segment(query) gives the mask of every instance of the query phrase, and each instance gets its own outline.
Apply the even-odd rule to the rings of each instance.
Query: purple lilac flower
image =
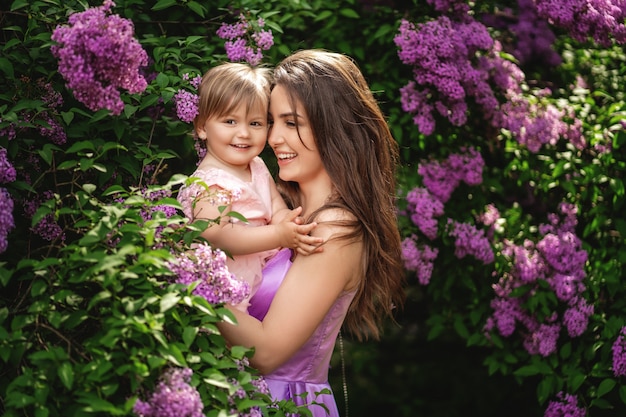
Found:
[[[48,241],[54,241],[58,239],[65,241],[65,235],[63,230],[56,220],[52,214],[47,214],[34,226],[30,228],[32,232],[40,236],[44,239]]]
[[[7,156],[7,150],[4,148],[0,148],[0,183],[10,183],[15,181],[17,175],[16,171],[14,167],[8,159]]]
[[[533,331],[528,334],[524,339],[523,344],[527,351],[532,355],[538,354],[544,357],[547,357],[556,352],[559,335],[562,326],[558,323],[551,323],[549,324],[541,324]]]
[[[438,249],[423,244],[419,249],[416,243],[416,238],[414,235],[413,237],[404,239],[402,243],[402,256],[405,267],[408,271],[415,271],[419,282],[422,285],[428,285],[431,278],[435,260],[438,254]]]
[[[516,323],[523,315],[520,298],[496,298],[492,300],[491,305],[494,311],[493,318],[493,325],[495,325],[502,336],[507,337],[513,334],[516,327]]]
[[[424,184],[430,193],[438,198],[443,203],[448,201],[452,193],[462,181],[469,185],[474,186],[482,183],[482,172],[484,165],[484,161],[480,153],[473,148],[462,149],[462,153],[451,154],[445,161],[431,161],[427,163],[421,163],[418,167],[418,172],[423,178]]]
[[[62,95],[57,91],[53,88],[51,84],[47,82],[42,78],[37,80],[37,84],[42,91],[41,100],[51,109],[56,109],[62,106],[64,101]]]
[[[477,229],[474,225],[466,223],[457,222],[449,218],[448,223],[450,227],[449,235],[455,238],[455,256],[460,259],[468,255],[472,256],[486,264],[493,263],[495,255],[489,241],[485,235],[485,231]]]
[[[466,97],[472,97],[486,111],[491,112],[497,102],[487,82],[487,73],[479,68],[475,68],[473,63],[479,50],[487,50],[492,47],[493,41],[484,25],[467,16],[459,21],[453,21],[444,15],[435,20],[420,24],[414,24],[406,20],[401,21],[399,32],[394,41],[398,48],[398,56],[403,63],[413,68],[414,79],[400,91],[403,109],[411,113],[415,111],[414,121],[423,134],[431,134],[434,128],[433,109],[456,126],[461,126],[467,122],[467,108]],[[450,2],[437,2],[436,7],[450,7]],[[420,105],[428,99],[430,106],[424,108]]]
[[[618,44],[626,43],[626,9],[623,0],[535,0],[538,13],[555,25],[565,29],[576,41],[585,42],[590,36],[601,46],[610,46],[614,42]]]
[[[228,270],[226,263],[226,254],[218,249],[213,250],[207,243],[204,242],[195,246],[192,254],[183,253],[173,262],[169,264],[169,269],[177,275],[175,282],[187,285],[200,281],[198,285],[194,288],[193,293],[203,297],[211,304],[226,303],[235,305],[240,303],[250,294],[250,286],[244,281],[240,280]]]
[[[174,99],[176,111],[177,115],[180,120],[184,122],[189,123],[193,122],[195,118],[198,114],[198,109],[199,99],[198,95],[193,93],[186,90],[181,89],[175,94]]]
[[[15,226],[13,214],[14,203],[9,192],[4,188],[0,187],[0,253],[5,252],[8,246],[8,235]]]
[[[90,8],[83,12],[70,15],[68,25],[60,25],[53,31],[52,38],[56,43],[50,50],[59,61],[59,72],[76,98],[91,110],[109,109],[113,115],[119,115],[124,107],[119,90],[124,89],[132,93],[139,93],[145,90],[147,83],[140,69],[148,64],[148,55],[134,37],[134,29],[132,21],[109,12],[116,4],[111,0],[105,0],[102,6]]]
[[[526,284],[535,282],[540,279],[545,279],[549,272],[548,268],[540,253],[536,250],[535,245],[531,240],[526,239],[522,245],[516,245],[509,241],[505,242],[502,254],[513,259],[512,268],[514,275],[520,282]]]
[[[457,16],[462,19],[471,10],[469,6],[466,1],[460,0],[427,0],[427,3],[434,7],[436,11],[450,15]]]
[[[204,417],[202,400],[197,389],[189,384],[193,371],[188,368],[171,368],[164,373],[154,391],[145,402],[138,398],[133,407],[133,412],[140,417]]]
[[[537,247],[548,264],[557,272],[567,274],[579,274],[584,275],[584,266],[587,260],[587,252],[583,249],[581,240],[572,232],[563,232],[556,234],[546,234],[541,241],[537,243]]]
[[[242,13],[239,17],[239,21],[229,25],[224,23],[220,27],[216,32],[219,37],[226,40],[225,45],[225,49],[229,60],[233,62],[245,61],[252,65],[257,65],[261,62],[263,55],[262,51],[267,50],[274,44],[273,33],[269,30],[262,29],[265,24],[264,19],[258,19],[256,23],[248,21]]]
[[[40,116],[47,126],[39,126],[39,133],[43,136],[49,138],[54,144],[61,145],[65,144],[67,140],[67,135],[63,127],[58,120],[46,112],[40,113]]]
[[[570,394],[566,394],[562,391],[557,394],[557,401],[550,401],[544,413],[544,417],[586,417],[586,409],[578,407],[578,401],[576,397]]]
[[[563,322],[570,337],[577,337],[583,334],[583,332],[587,329],[589,318],[594,313],[594,306],[581,297],[577,297],[570,305],[572,305],[563,313]]]
[[[63,230],[54,217],[53,214],[47,214],[36,224],[30,228],[31,231],[48,241],[54,241],[58,239],[65,240],[65,235]],[[22,203],[25,215],[28,217],[33,217],[43,202],[44,201],[54,198],[54,194],[50,189],[42,193],[33,200],[24,200]]]
[[[594,311],[594,306],[582,296],[586,288],[583,281],[585,277],[584,267],[587,257],[586,251],[582,250],[580,239],[572,232],[577,223],[576,217],[577,207],[569,203],[560,203],[559,208],[560,216],[553,213],[548,216],[550,223],[538,228],[544,235],[537,244],[527,238],[521,246],[505,240],[502,255],[512,259],[512,266],[509,272],[502,275],[498,283],[494,287],[495,297],[491,304],[494,313],[486,322],[484,330],[488,332],[496,329],[504,336],[510,336],[515,330],[515,325],[520,322],[519,332],[524,339],[523,344],[529,353],[547,356],[555,352],[561,329],[565,329],[570,338],[579,337],[587,329],[590,317]],[[554,292],[558,301],[564,305],[564,312],[560,317],[555,311],[547,318],[541,319],[521,307],[538,291],[547,290],[539,281],[547,282],[550,290]],[[522,297],[511,298],[512,291],[523,285],[532,287]]]
[[[0,137],[6,137],[10,141],[16,138],[17,134],[17,133],[15,129],[15,125],[11,122],[8,126],[0,129]],[[2,119],[0,119],[0,122],[2,122]]]
[[[444,211],[444,207],[442,202],[431,194],[424,188],[416,187],[407,194],[407,210],[413,223],[417,226],[423,234],[431,240],[437,238],[438,224],[436,218],[442,215]]]
[[[612,346],[612,364],[613,372],[616,377],[626,376],[626,327],[622,327],[619,335],[616,339]]]
[[[507,50],[523,65],[533,61],[537,61],[548,66],[558,66],[562,60],[560,55],[554,50],[553,45],[556,38],[547,20],[539,16],[533,0],[517,0],[517,11],[507,7],[500,10],[497,15],[486,15],[481,19],[487,25],[497,29],[510,31],[514,38],[513,43]]]

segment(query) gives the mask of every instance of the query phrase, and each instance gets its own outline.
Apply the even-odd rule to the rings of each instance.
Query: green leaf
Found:
[[[160,310],[162,313],[167,311],[177,304],[178,302],[181,298],[180,296],[174,293],[168,293],[161,299],[160,306]]]
[[[198,327],[187,326],[184,328],[183,335],[183,341],[187,347],[190,347],[196,337],[198,332]]]
[[[73,369],[70,363],[66,361],[61,364],[57,369],[57,373],[63,384],[68,390],[71,390],[73,385],[74,377]]]
[[[603,380],[598,387],[597,393],[597,397],[601,397],[606,394],[610,392],[616,385],[616,381],[613,379],[606,378],[608,379]]]
[[[194,1],[187,2],[187,6],[193,11],[200,16],[204,18],[206,13],[206,8],[199,3]]]
[[[351,9],[345,8],[341,9],[340,9],[339,13],[344,16],[350,18],[357,19],[360,17],[358,13],[355,11]]]
[[[14,78],[14,71],[12,63],[6,58],[0,57],[0,70],[5,73],[6,77],[10,79]]]
[[[176,0],[159,0],[152,8],[152,10],[162,10],[176,5]]]

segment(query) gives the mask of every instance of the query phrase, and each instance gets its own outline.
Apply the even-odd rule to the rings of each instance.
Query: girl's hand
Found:
[[[323,252],[322,246],[325,242],[323,238],[319,237],[310,236],[310,232],[317,226],[316,222],[308,224],[302,224],[303,220],[299,215],[302,210],[301,206],[286,213],[284,217],[275,225],[279,236],[281,247],[291,248],[295,249],[297,253],[305,256],[314,253]]]

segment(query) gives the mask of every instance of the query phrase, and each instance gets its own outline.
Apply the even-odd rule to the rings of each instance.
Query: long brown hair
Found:
[[[401,246],[396,214],[396,186],[395,177],[398,158],[398,146],[376,101],[361,72],[353,60],[344,55],[321,50],[304,50],[295,53],[283,60],[274,70],[274,84],[284,86],[295,109],[296,99],[304,107],[323,163],[335,187],[334,197],[318,211],[333,208],[345,209],[354,215],[356,219],[347,238],[361,238],[364,244],[363,277],[345,321],[346,328],[360,339],[370,337],[379,338],[380,326],[385,315],[393,318],[393,309],[403,305],[405,274],[401,259]],[[296,206],[300,204],[298,183],[278,180],[278,184],[289,204]]]

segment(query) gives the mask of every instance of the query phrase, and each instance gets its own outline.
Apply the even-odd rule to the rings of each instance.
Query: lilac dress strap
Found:
[[[321,323],[306,343],[287,361],[271,373],[264,376],[268,384],[272,397],[277,400],[291,399],[298,405],[310,404],[315,402],[324,404],[328,411],[319,405],[311,405],[309,409],[314,417],[339,417],[338,409],[328,379],[328,373],[330,361],[338,334],[350,304],[354,297],[355,291],[341,293]],[[274,296],[291,265],[291,250],[284,249],[268,261],[263,271],[263,280],[259,289],[252,298],[249,313],[258,319],[263,320]],[[326,388],[331,394],[315,395]]]

